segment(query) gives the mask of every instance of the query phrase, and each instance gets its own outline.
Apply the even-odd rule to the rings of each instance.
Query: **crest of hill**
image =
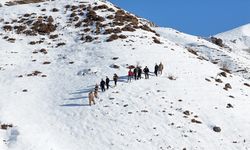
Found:
[[[247,24],[242,26],[226,32],[222,33],[216,35],[216,37],[221,38],[225,43],[227,45],[234,51],[238,51],[239,52],[241,50],[246,51],[248,54],[250,51],[250,24]]]

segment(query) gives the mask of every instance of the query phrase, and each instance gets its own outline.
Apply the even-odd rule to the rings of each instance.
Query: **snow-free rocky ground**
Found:
[[[150,150],[154,149],[187,150],[250,150],[250,110],[249,54],[247,50],[250,46],[246,44],[249,40],[250,34],[243,34],[243,28],[245,33],[249,33],[249,25],[244,26],[235,31],[229,32],[223,36],[224,33],[217,35],[225,41],[226,48],[220,47],[202,38],[185,34],[173,29],[157,27],[152,23],[121,10],[108,2],[89,0],[79,1],[75,0],[55,1],[41,3],[0,7],[0,125],[0,150],[100,150],[137,149]],[[127,83],[126,77],[128,65],[148,66],[152,72],[155,63],[164,63],[164,72],[160,77],[150,76],[149,80],[144,79]],[[95,106],[88,106],[88,92],[93,89],[94,85],[107,76],[111,77],[116,72],[120,78],[117,87],[113,87],[104,93],[100,93]],[[215,126],[221,128],[220,132],[213,131]],[[113,67],[119,65],[119,69]]]

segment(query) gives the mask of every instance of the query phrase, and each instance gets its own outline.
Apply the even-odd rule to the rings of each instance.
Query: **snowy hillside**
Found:
[[[213,63],[218,65],[221,68],[223,68],[227,70],[236,75],[242,76],[246,79],[250,80],[250,53],[246,53],[240,48],[244,48],[238,44],[237,44],[233,46],[227,43],[227,40],[218,35],[218,37],[223,39],[223,44],[225,44],[225,48],[218,45],[212,43],[210,39],[204,39],[204,38],[186,34],[175,30],[170,28],[157,28],[156,31],[161,34],[161,36],[166,38],[173,42],[177,43],[176,44],[186,48],[190,51],[194,53],[201,59],[208,60]],[[226,35],[223,37],[227,37],[231,40],[230,36]],[[244,32],[242,37],[248,32]],[[235,34],[230,34],[237,36],[236,32]],[[234,33],[234,30],[230,32]],[[245,43],[245,48],[247,47]],[[238,33],[239,36],[241,34],[239,33]],[[247,41],[244,42],[247,43]],[[231,50],[234,49],[234,51]]]
[[[222,33],[221,33],[215,36],[221,38],[225,43],[227,45],[232,49],[232,51],[236,52],[243,55],[248,55],[250,57],[250,24],[249,24],[242,26],[232,30]]]
[[[171,150],[211,150],[224,149],[229,150],[250,149],[250,134],[247,132],[250,126],[249,109],[250,82],[247,78],[247,73],[237,73],[236,69],[241,67],[245,69],[249,63],[245,57],[232,53],[227,48],[222,48],[204,39],[186,34],[170,29],[155,27],[153,23],[129,13],[105,1],[89,0],[80,1],[74,0],[61,0],[41,3],[1,7],[0,38],[0,126],[0,150],[83,150],[118,149]],[[88,103],[88,94],[101,79],[107,76],[111,79],[114,73],[118,73],[119,79],[117,87],[113,86],[105,92],[100,92],[96,104],[90,107]],[[131,65],[148,66],[151,72],[149,79],[134,80],[130,83],[127,82],[127,68]],[[157,77],[152,74],[155,63],[164,63],[164,71],[162,75]],[[232,62],[232,66],[237,68],[227,71],[222,62]]]

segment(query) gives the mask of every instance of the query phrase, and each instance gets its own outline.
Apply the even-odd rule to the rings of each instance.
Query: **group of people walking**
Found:
[[[144,66],[146,67],[142,69],[141,67],[137,66],[138,67],[133,67],[133,71],[131,67],[128,72],[128,82],[131,82],[132,78],[136,79],[134,80],[138,80],[142,78],[142,73],[144,73],[145,77],[145,79],[149,79],[149,74],[150,72],[147,66]],[[97,84],[96,83],[94,90],[89,92],[89,105],[91,106],[92,103],[95,104],[95,98],[98,98],[99,85]],[[106,78],[107,79],[101,79],[100,86],[102,92],[104,92],[110,88],[110,80],[107,75]],[[154,72],[155,76],[161,75],[164,67],[162,63],[158,64],[160,65],[156,64],[154,68]],[[114,85],[117,86],[118,78],[119,78],[117,74],[115,73],[113,76]]]
[[[145,66],[145,69],[144,67],[142,71],[141,67],[138,66],[134,68],[132,72],[132,70],[131,68],[128,72],[128,82],[131,82],[131,79],[134,78],[136,80],[138,80],[142,78],[142,76],[141,78],[142,72],[143,72],[145,76],[145,79],[149,79],[149,72],[150,72],[147,66]],[[158,76],[159,73],[161,76],[163,69],[163,64],[161,63],[158,65],[157,63],[154,68],[154,72],[155,76]]]
[[[88,95],[89,99],[89,105],[91,106],[92,103],[95,104],[95,98],[98,98],[99,85],[97,84],[96,83],[94,90],[89,92],[89,97]],[[105,92],[107,88],[107,90],[108,90],[110,86],[110,78],[109,80],[108,76],[106,76],[105,82],[104,79],[101,79],[100,86],[102,92]],[[115,73],[113,77],[114,84],[116,87],[118,80],[118,75]]]

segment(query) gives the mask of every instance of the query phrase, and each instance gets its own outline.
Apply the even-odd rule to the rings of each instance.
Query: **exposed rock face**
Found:
[[[36,3],[43,2],[47,0],[16,0],[14,1],[10,1],[6,3],[7,6],[18,5],[23,4]]]
[[[93,40],[87,40],[90,42],[95,41],[97,35],[106,35],[110,34],[112,35],[108,36],[106,41],[109,42],[120,39],[124,39],[128,37],[124,34],[118,35],[117,34],[125,32],[133,32],[137,30],[143,30],[149,32],[151,32],[157,36],[160,36],[155,31],[150,28],[151,24],[153,27],[153,23],[149,23],[149,21],[144,20],[137,17],[119,8],[113,8],[104,4],[100,5],[86,5],[82,4],[78,6],[74,5],[67,5],[65,6],[66,12],[70,14],[68,20],[70,25],[74,24],[75,27],[80,29],[80,30],[85,32],[83,33],[78,33],[82,35],[83,35],[87,33],[90,34],[94,34],[95,35],[91,35]],[[155,37],[154,36],[153,41],[154,43],[161,44],[160,40]],[[101,15],[100,16],[100,12],[105,12],[106,14],[105,16]],[[84,38],[80,39],[84,41]]]
[[[6,31],[10,31],[14,30],[17,34],[25,34],[30,36],[34,36],[38,34],[42,35],[49,34],[55,31],[57,27],[57,25],[53,24],[54,20],[55,19],[51,16],[38,16],[34,13],[30,14],[25,14],[19,18],[15,24],[7,25],[3,26],[3,29]]]
[[[211,37],[211,42],[221,47],[224,47],[223,40],[219,38],[213,37]]]

